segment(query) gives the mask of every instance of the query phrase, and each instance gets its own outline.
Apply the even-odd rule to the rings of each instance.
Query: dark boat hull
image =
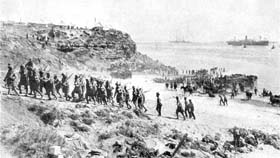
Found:
[[[230,45],[236,46],[247,45],[261,46],[265,46],[269,45],[269,41],[264,40],[260,41],[251,41],[247,40],[249,41],[241,40],[239,41],[227,41],[227,44]]]

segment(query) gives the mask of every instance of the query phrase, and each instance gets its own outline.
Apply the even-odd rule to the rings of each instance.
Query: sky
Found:
[[[128,33],[132,36],[132,39],[138,42],[153,42],[168,41],[178,39],[182,39],[199,42],[225,41],[235,38],[243,38],[246,34],[250,38],[258,39],[261,36],[273,41],[280,41],[280,0],[0,0],[0,21],[12,20],[12,21],[68,24],[91,27],[97,25],[101,25],[108,28],[115,28]]]

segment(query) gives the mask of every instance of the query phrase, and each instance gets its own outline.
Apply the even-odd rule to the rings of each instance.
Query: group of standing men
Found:
[[[194,121],[196,118],[194,114],[194,106],[191,99],[190,98],[188,103],[187,98],[188,97],[184,97],[185,109],[183,109],[182,102],[181,104],[180,100],[178,96],[174,97],[176,98],[176,106],[177,104],[176,113],[177,119],[179,119],[179,113],[181,113],[184,119],[184,120],[189,117],[191,120],[193,117]],[[160,97],[160,95],[157,91],[156,95],[157,99],[156,105],[156,109],[158,113],[158,116],[161,116],[162,103]]]
[[[136,108],[143,109],[147,112],[147,108],[144,106],[145,100],[145,96],[143,90],[139,88],[132,87],[132,97],[130,100],[130,95],[128,90],[126,86],[122,86],[118,81],[115,85],[115,91],[113,94],[114,87],[112,87],[109,81],[91,77],[89,79],[85,79],[86,82],[84,82],[84,75],[75,75],[74,80],[74,89],[69,96],[70,88],[68,80],[72,75],[68,76],[63,73],[61,75],[62,77],[60,81],[57,75],[55,75],[51,79],[51,74],[48,72],[44,72],[44,70],[39,70],[38,74],[37,72],[31,59],[30,59],[27,64],[20,66],[19,77],[19,82],[16,86],[16,79],[17,77],[13,68],[8,63],[8,71],[4,79],[5,84],[8,89],[8,93],[9,95],[11,90],[15,92],[16,95],[22,94],[22,86],[24,86],[25,92],[25,96],[32,95],[36,98],[38,93],[43,99],[44,90],[45,88],[45,93],[50,101],[52,98],[57,99],[58,94],[60,98],[64,97],[68,101],[73,100],[71,101],[79,102],[85,100],[89,103],[91,101],[106,105],[110,103],[114,106],[114,98],[120,107],[126,105],[128,109],[132,109],[130,102],[134,104]],[[62,89],[63,95],[60,92]],[[19,94],[16,88],[18,88]]]

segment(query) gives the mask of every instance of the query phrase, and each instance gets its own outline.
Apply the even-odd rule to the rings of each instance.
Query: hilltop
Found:
[[[117,73],[117,78],[119,72],[125,75],[135,72],[158,74],[176,74],[178,73],[176,69],[172,67],[163,65],[161,62],[155,61],[149,57],[138,52],[135,42],[131,38],[129,34],[113,29],[105,29],[102,27],[94,27],[90,29],[63,25],[45,24],[29,23],[25,24],[21,23],[8,23],[2,22],[1,37],[0,41],[1,47],[1,71],[5,70],[7,64],[10,63],[16,67],[18,67],[30,58],[31,58],[36,65],[40,65],[40,69],[46,69],[57,72],[57,70],[63,71],[72,70],[104,71],[110,73]],[[129,78],[131,75],[127,75]]]

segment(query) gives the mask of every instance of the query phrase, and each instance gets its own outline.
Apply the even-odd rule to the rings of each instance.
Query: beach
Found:
[[[254,75],[258,76],[258,81],[257,86],[260,91],[264,88],[270,90],[274,94],[280,94],[280,68],[279,70],[280,62],[280,56],[279,49],[271,49],[271,46],[249,46],[245,48],[238,46],[231,46],[224,43],[189,43],[177,44],[165,42],[159,43],[154,43],[137,43],[137,49],[141,52],[168,65],[174,66],[178,69],[181,74],[183,70],[188,70],[209,69],[214,67],[225,68],[227,74],[235,74],[233,73],[241,74]]]

